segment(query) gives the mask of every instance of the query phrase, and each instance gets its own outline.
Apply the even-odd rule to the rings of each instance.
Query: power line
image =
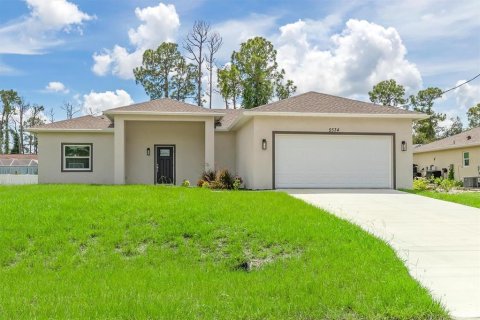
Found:
[[[480,76],[480,74],[477,74],[477,75],[469,80],[466,81],[454,87],[444,91],[441,93],[442,95],[448,92],[458,88],[472,81]]]
[[[480,77],[480,74],[477,74],[477,75],[470,79],[458,85],[447,90],[441,92],[441,93],[437,98],[441,97],[444,94],[448,92],[456,89],[474,80],[479,77]],[[408,103],[400,106],[398,107],[402,108],[407,108],[412,104]]]

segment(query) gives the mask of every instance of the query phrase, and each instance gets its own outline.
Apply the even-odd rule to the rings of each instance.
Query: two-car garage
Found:
[[[395,167],[394,134],[362,133],[333,133],[273,132],[274,151],[273,168],[274,188],[395,188]]]

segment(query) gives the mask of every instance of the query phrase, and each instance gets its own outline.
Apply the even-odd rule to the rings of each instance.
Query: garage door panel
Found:
[[[337,135],[315,134],[277,134],[275,138],[275,188],[393,188],[392,136],[362,135]]]

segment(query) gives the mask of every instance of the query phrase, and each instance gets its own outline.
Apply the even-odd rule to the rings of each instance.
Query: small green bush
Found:
[[[190,181],[186,179],[184,180],[183,181],[181,185],[183,187],[190,187]]]
[[[428,189],[428,184],[429,184],[427,179],[423,178],[416,178],[413,182],[413,189],[419,191],[423,191]]]
[[[234,179],[233,186],[233,190],[239,190],[243,183],[243,180],[239,177],[235,177]]]
[[[448,173],[448,180],[453,180],[451,181],[455,180],[454,166],[452,165],[450,165]]]
[[[443,190],[447,192],[448,192],[455,187],[456,187],[456,181],[448,179],[444,179],[441,183],[439,187],[439,189]]]
[[[442,182],[444,179],[441,177],[437,177],[439,178],[435,178],[433,181],[433,182],[436,186],[440,186]]]
[[[233,189],[234,179],[235,178],[228,170],[224,169],[223,170],[219,170],[217,173],[216,180],[217,181],[220,188],[223,189]]]
[[[216,171],[214,170],[209,170],[204,172],[199,180],[198,179],[197,186],[200,187],[207,187],[211,189],[220,189],[233,190],[231,189],[237,190],[242,186],[243,180],[239,177],[232,174],[226,169]],[[209,184],[205,184],[206,181]]]
[[[217,172],[214,170],[207,170],[202,173],[201,180],[209,182],[212,182],[216,180],[217,176]]]

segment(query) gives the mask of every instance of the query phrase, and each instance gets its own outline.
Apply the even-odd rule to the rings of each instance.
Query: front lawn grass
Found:
[[[135,319],[417,319],[447,318],[444,309],[414,280],[389,246],[351,224],[280,192],[217,192],[196,188],[141,186],[113,186],[40,185],[0,187],[0,319],[44,318]]]
[[[465,192],[454,194],[424,190],[426,191],[410,190],[402,190],[404,191],[415,194],[452,202],[469,206],[473,207],[480,208],[480,192]]]

